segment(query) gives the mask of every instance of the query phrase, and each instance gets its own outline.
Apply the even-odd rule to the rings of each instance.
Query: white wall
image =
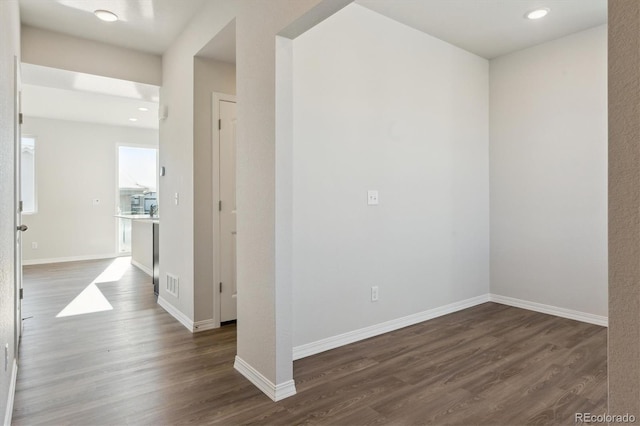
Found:
[[[279,388],[274,390],[276,398],[291,390],[293,373],[292,356],[292,340],[291,283],[276,273],[277,253],[277,198],[276,176],[281,168],[277,163],[277,138],[276,107],[278,95],[276,89],[276,35],[286,32],[287,37],[294,37],[300,32],[344,6],[350,0],[296,0],[271,0],[267,2],[238,1],[237,36],[237,115],[238,119],[237,138],[237,215],[238,327],[238,358],[253,367]]]
[[[212,100],[212,93],[216,92],[235,95],[236,74],[235,65],[205,58],[194,57],[194,191],[195,195],[194,224],[196,231],[194,235],[194,285],[195,321],[209,320],[213,318],[214,285],[216,262],[213,261],[217,249],[214,245],[214,222],[217,218],[217,202],[219,198],[219,174],[217,168],[213,167],[213,157],[217,158],[218,153],[217,142],[213,143]]]
[[[15,217],[16,205],[14,201],[14,166],[15,150],[14,137],[16,128],[15,123],[15,100],[14,57],[20,58],[19,8],[17,0],[2,0],[0,4],[0,26],[2,33],[0,40],[0,205],[0,355],[0,421],[4,424],[10,423],[11,413],[9,407],[13,400],[13,379],[15,360],[15,327],[16,323],[15,304]],[[4,368],[4,346],[8,344],[9,365],[7,369]]]
[[[607,27],[601,26],[492,60],[490,65],[491,75],[491,152],[491,292],[496,294],[603,316],[607,316]]]
[[[293,96],[294,114],[293,167],[293,279],[294,346],[311,342],[485,294],[489,292],[489,232],[488,61],[353,3],[293,41]],[[368,189],[379,190],[380,205],[367,207]],[[379,302],[370,301],[370,286],[379,286]]]
[[[23,215],[23,222],[30,228],[23,236],[23,258],[26,264],[30,263],[80,257],[114,256],[116,252],[116,234],[117,220],[113,217],[115,213],[116,179],[116,149],[118,143],[154,146],[158,146],[158,132],[154,130],[120,127],[32,117],[25,117],[22,129],[23,134],[36,137],[36,170],[37,214]],[[93,206],[93,198],[101,199],[99,205]],[[38,242],[38,249],[32,249],[32,242]]]
[[[160,56],[80,38],[29,26],[22,26],[22,60],[27,63],[127,80],[155,85],[160,85],[162,81],[162,64]]]

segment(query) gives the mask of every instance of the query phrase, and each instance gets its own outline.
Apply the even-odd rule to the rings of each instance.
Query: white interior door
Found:
[[[235,320],[237,316],[236,298],[237,294],[236,271],[236,102],[224,100],[218,100],[219,122],[219,156],[220,166],[219,170],[220,194],[219,214],[220,244],[220,318],[221,322]]]
[[[15,316],[15,357],[18,358],[19,340],[22,332],[22,257],[21,236],[22,232],[26,231],[26,226],[22,224],[21,177],[21,153],[22,149],[21,136],[21,91],[20,65],[16,56],[14,59],[14,72],[15,90],[14,94],[15,104],[15,124],[14,128],[15,160],[15,173],[14,177],[15,181],[14,197],[16,234],[15,235]]]

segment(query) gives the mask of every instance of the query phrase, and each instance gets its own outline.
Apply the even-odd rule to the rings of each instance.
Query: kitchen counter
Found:
[[[158,215],[152,216],[148,214],[115,214],[114,218],[131,220],[131,263],[149,275],[153,277],[154,269],[154,224],[159,224],[159,219]]]
[[[153,221],[158,222],[159,220],[159,216],[151,216],[147,214],[116,214],[115,217],[118,218],[133,220],[146,221]]]

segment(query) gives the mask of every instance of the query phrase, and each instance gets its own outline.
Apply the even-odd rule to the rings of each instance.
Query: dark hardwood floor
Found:
[[[233,369],[236,341],[234,325],[193,335],[155,303],[149,276],[129,265],[120,279],[96,284],[114,309],[56,319],[56,315],[98,276],[113,261],[107,260],[24,267],[25,298],[23,316],[30,317],[25,323],[13,419],[14,425],[224,424],[266,424],[270,425],[317,424],[354,425],[376,424],[537,425],[574,424],[574,412],[605,413],[607,391],[606,328],[496,304],[488,303],[294,362],[294,373],[298,394],[278,403],[271,401]]]

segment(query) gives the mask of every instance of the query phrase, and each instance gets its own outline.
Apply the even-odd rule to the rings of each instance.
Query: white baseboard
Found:
[[[92,260],[109,259],[113,258],[118,257],[115,253],[111,253],[109,254],[95,255],[77,256],[65,257],[53,258],[39,259],[23,260],[22,263],[23,266],[35,265],[57,263],[80,261]]]
[[[169,302],[165,299],[158,295],[157,303],[191,332],[194,333],[216,328],[215,320],[211,319],[194,322]]]
[[[157,303],[190,331],[193,332],[194,328],[194,322],[170,303],[160,296],[158,296]]]
[[[134,266],[135,266],[144,272],[148,275],[152,277],[153,276],[153,272],[152,269],[151,269],[137,261],[132,258],[131,260],[131,264]]]
[[[489,294],[489,301],[511,306],[547,314],[579,321],[607,327],[608,325],[608,317],[596,315],[559,307],[524,300],[510,297],[493,294]]]
[[[210,319],[206,320],[198,321],[194,323],[193,332],[199,332],[212,329],[219,327],[219,325],[216,327],[215,321],[213,319]]]
[[[10,383],[5,415],[4,420],[4,425],[9,426],[11,425],[14,400],[16,388],[17,374],[18,366],[16,361],[14,358],[12,366],[11,380]]]
[[[299,359],[352,343],[412,325],[431,319],[484,303],[489,302],[489,294],[479,296],[475,297],[414,314],[367,327],[317,341],[297,346],[293,348],[293,360]]]
[[[425,321],[431,319],[475,306],[489,301],[538,312],[602,326],[608,326],[608,317],[596,315],[539,303],[493,294],[486,294],[481,296],[468,299],[389,321],[298,346],[293,348],[293,360],[299,359],[349,344]]]
[[[290,380],[284,383],[276,385],[265,377],[245,361],[238,356],[235,356],[234,368],[270,398],[274,401],[278,401],[294,395],[296,394],[296,390],[294,380]]]

